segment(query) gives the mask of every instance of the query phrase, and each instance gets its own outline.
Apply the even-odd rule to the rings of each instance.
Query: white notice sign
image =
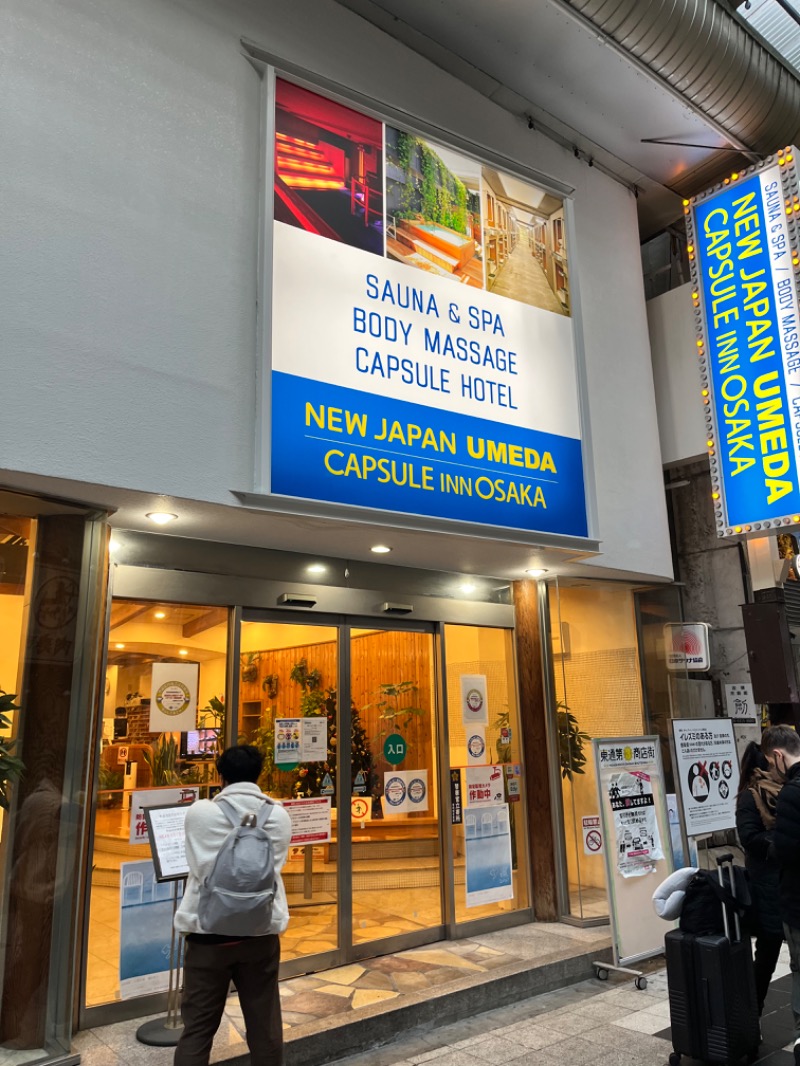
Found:
[[[712,719],[673,719],[672,724],[676,756],[675,773],[679,780],[687,835],[693,837],[734,828],[736,800],[739,783],[739,766],[732,719],[724,718]]]
[[[502,765],[489,765],[478,767],[467,767],[465,771],[466,783],[465,807],[492,806],[503,803],[504,799],[504,792],[503,769]]]
[[[331,800],[329,796],[283,801],[283,806],[291,818],[291,845],[307,845],[331,841]]]
[[[327,728],[328,724],[327,717],[307,718],[301,719],[301,733],[300,750],[302,762],[326,761],[328,753],[327,744]]]
[[[416,811],[428,811],[429,804],[427,770],[393,770],[384,773],[384,815],[406,814]]]
[[[185,818],[192,804],[187,803],[160,807],[147,807],[145,813],[153,861],[156,872],[156,879],[159,883],[164,881],[182,879],[188,876],[185,841]]]
[[[470,725],[479,724],[488,725],[488,709],[487,680],[485,675],[460,675],[460,684],[462,711],[462,721]]]
[[[742,683],[738,684],[725,684],[726,708],[727,714],[730,718],[738,720],[743,723],[755,724],[759,715],[758,709],[754,699],[752,683]]]
[[[138,790],[132,794],[129,844],[149,844],[149,836],[144,812],[146,808],[154,806],[162,806],[196,801],[199,797],[199,787],[188,787],[184,788],[158,788]]]
[[[152,671],[149,731],[154,733],[191,731],[197,729],[197,712],[199,665],[195,663],[157,663],[152,666]]]
[[[487,762],[487,754],[485,732],[485,727],[481,725],[475,725],[467,729],[466,745],[467,749],[467,763],[472,766],[483,765]]]

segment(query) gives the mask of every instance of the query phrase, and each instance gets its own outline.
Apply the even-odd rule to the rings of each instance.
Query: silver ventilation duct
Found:
[[[733,144],[762,156],[800,139],[800,81],[717,0],[560,0],[561,4],[581,16],[591,26],[657,76],[725,132]]]

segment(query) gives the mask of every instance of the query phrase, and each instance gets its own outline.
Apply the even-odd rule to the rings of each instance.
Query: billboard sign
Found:
[[[588,535],[579,403],[564,202],[549,192],[424,137],[402,130],[279,77],[275,93],[273,265],[272,271],[270,493],[280,496],[582,538]]]
[[[758,167],[752,167],[686,204],[698,354],[700,359],[717,533],[720,537],[800,523],[800,324],[798,320],[798,297],[800,204],[795,150],[787,147]]]

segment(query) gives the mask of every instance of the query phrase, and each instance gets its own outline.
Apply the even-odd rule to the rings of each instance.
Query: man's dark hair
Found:
[[[786,725],[777,725],[770,727],[763,732],[761,743],[761,749],[764,755],[770,755],[776,750],[782,750],[793,756],[800,756],[800,737],[795,730]]]
[[[216,763],[220,778],[228,784],[247,782],[257,783],[263,769],[264,757],[258,749],[250,745],[237,745],[228,748],[219,757]]]

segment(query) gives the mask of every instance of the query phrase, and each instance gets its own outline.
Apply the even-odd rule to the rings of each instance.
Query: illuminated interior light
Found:
[[[115,647],[117,650],[121,650],[125,648],[125,644],[123,643],[117,643],[116,642]]]
[[[146,513],[146,517],[156,525],[165,525],[177,519],[178,515],[173,513],[160,511],[156,511]]]
[[[323,564],[312,564],[307,567],[307,573],[312,574],[322,574],[327,571],[327,567]]]
[[[526,574],[534,578],[540,577],[548,572],[548,570],[544,568],[532,568],[526,570]]]
[[[156,611],[154,615],[156,619],[162,620],[166,617],[166,613],[162,611]]]
[[[179,651],[179,655],[184,656],[188,656],[189,653],[187,649],[180,649]]]
[[[379,544],[371,547],[371,552],[377,554],[385,554],[391,552],[392,548],[385,545]]]
[[[472,583],[468,582],[464,582],[459,587],[461,592],[468,594],[473,592],[476,590],[476,586]]]

